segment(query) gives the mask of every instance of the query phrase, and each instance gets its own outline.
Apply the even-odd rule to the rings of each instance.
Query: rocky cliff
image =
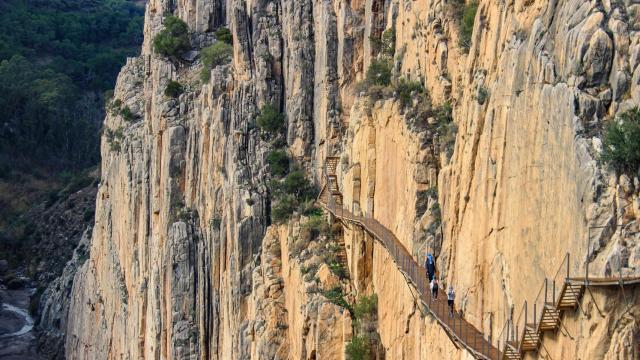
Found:
[[[313,183],[321,186],[326,156],[341,157],[336,173],[346,208],[373,217],[390,229],[421,263],[427,250],[436,254],[441,281],[456,286],[459,306],[472,325],[496,339],[512,310],[535,296],[544,277],[553,277],[567,252],[571,253],[573,272],[584,272],[588,262],[593,275],[640,274],[638,174],[617,175],[598,162],[603,124],[639,102],[638,69],[640,5],[632,1],[531,0],[479,1],[470,29],[462,29],[469,4],[452,0],[378,1],[284,1],[152,0],[147,3],[144,46],[140,57],[130,59],[120,73],[102,141],[102,173],[89,257],[74,277],[66,329],[66,356],[72,359],[143,358],[242,359],[343,359],[350,340],[365,332],[371,340],[369,355],[378,358],[470,358],[416,302],[414,292],[383,247],[355,226],[335,222],[312,232],[313,216],[295,214],[281,225],[273,225],[274,171],[268,156],[276,146],[256,124],[256,117],[268,103],[282,111],[286,123],[285,146],[293,167],[300,168]],[[582,303],[586,311],[566,316],[566,331],[545,339],[546,356],[554,358],[639,358],[638,292],[631,287],[622,298],[616,290],[597,290]],[[153,51],[153,38],[162,30],[167,13],[183,19],[189,27],[192,50],[178,58],[168,58]],[[205,84],[197,77],[204,67],[200,50],[218,41],[213,32],[225,24],[233,36],[232,62],[213,67]],[[357,299],[377,293],[376,313],[361,320]],[[169,81],[182,83],[184,91],[176,98],[165,93]]]

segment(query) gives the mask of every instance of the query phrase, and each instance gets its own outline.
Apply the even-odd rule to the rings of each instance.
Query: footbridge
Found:
[[[437,299],[433,299],[430,293],[425,269],[417,262],[392,231],[370,216],[357,215],[343,207],[343,197],[339,190],[336,170],[339,158],[335,157],[327,157],[324,167],[324,183],[317,200],[322,207],[340,221],[358,226],[383,245],[407,280],[417,291],[417,299],[456,344],[470,352],[477,359],[519,360],[524,358],[525,354],[532,351],[537,352],[543,347],[542,340],[544,333],[548,331],[558,331],[562,326],[562,319],[565,312],[575,310],[581,306],[581,300],[586,290],[592,287],[626,286],[640,284],[640,277],[626,277],[596,278],[571,276],[570,255],[566,255],[554,277],[544,280],[533,303],[525,302],[516,318],[512,316],[506,321],[500,334],[496,339],[486,335],[465,320],[461,313],[456,311],[451,317],[446,300],[446,296],[441,296]]]

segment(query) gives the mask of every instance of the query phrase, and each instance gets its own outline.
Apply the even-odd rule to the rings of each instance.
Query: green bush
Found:
[[[618,115],[617,119],[609,123],[605,130],[601,160],[608,163],[611,168],[620,172],[636,172],[640,166],[640,110],[636,107]]]
[[[470,50],[471,45],[473,28],[476,15],[478,7],[478,3],[476,0],[464,5],[464,10],[462,13],[462,17],[460,20],[460,25],[459,46],[466,51]]]
[[[312,199],[314,194],[314,190],[312,186],[305,176],[303,172],[299,170],[295,170],[288,174],[284,181],[272,180],[268,185],[275,203],[272,207],[271,215],[272,219],[275,223],[282,223],[289,219],[294,212],[303,213],[311,208],[308,205]]]
[[[121,109],[120,113],[124,120],[130,122],[134,121],[137,117],[128,106],[125,106],[125,107]]]
[[[164,29],[159,32],[153,39],[153,45],[155,52],[170,57],[176,57],[190,49],[189,29],[186,23],[180,19],[174,16],[167,16],[164,20]]]
[[[393,59],[395,53],[395,49],[396,37],[395,29],[391,28],[386,30],[382,34],[381,48],[380,50],[382,55],[389,59]]]
[[[284,181],[284,189],[287,193],[295,196],[299,200],[303,200],[309,197],[310,184],[303,172],[299,170],[295,170],[288,174]]]
[[[448,157],[452,155],[455,143],[457,132],[457,127],[453,120],[451,103],[446,102],[434,109],[437,123],[437,131],[439,135],[439,142],[441,151],[444,151]]]
[[[182,85],[179,82],[171,80],[167,85],[164,92],[165,96],[173,98],[179,97],[178,96],[183,93],[184,89]]]
[[[371,359],[369,340],[364,336],[353,336],[350,342],[345,346],[346,358],[349,360],[367,360]]]
[[[377,313],[377,307],[378,299],[376,294],[373,294],[369,296],[363,296],[359,297],[358,301],[354,307],[354,316],[358,319],[362,319],[375,317]]]
[[[366,73],[366,80],[369,85],[377,85],[388,86],[391,82],[391,65],[390,61],[386,60],[379,60],[377,59],[372,61]]]
[[[273,221],[277,224],[281,224],[287,221],[291,216],[297,208],[298,204],[294,196],[290,195],[286,195],[277,200],[276,204],[272,206],[271,213],[271,217]]]
[[[332,289],[324,291],[323,294],[329,301],[350,311],[350,312],[354,312],[352,308],[346,300],[345,301],[344,295],[340,286],[337,286]]]
[[[431,207],[430,210],[432,218],[432,221],[430,226],[427,230],[428,233],[436,235],[435,234],[437,233],[441,226],[442,221],[441,216],[441,211],[439,203],[435,202]]]
[[[425,91],[421,83],[417,81],[409,81],[404,79],[400,79],[396,84],[396,88],[395,90],[402,106],[405,107],[412,104],[413,96],[415,94],[421,94]]]
[[[267,161],[270,167],[271,174],[275,176],[282,176],[286,175],[289,169],[289,158],[285,150],[274,150],[269,153],[267,157]]]
[[[487,100],[489,96],[489,93],[485,86],[481,86],[478,90],[476,98],[477,102],[481,105],[484,105]]]
[[[233,50],[232,46],[224,42],[218,41],[212,45],[202,49],[201,55],[203,64],[210,69],[214,68],[214,67],[226,64],[230,62],[232,58]]]
[[[279,132],[284,129],[284,117],[274,106],[270,104],[265,104],[261,109],[256,121],[257,126],[263,130],[270,133],[274,133]]]
[[[217,40],[221,41],[230,45],[232,44],[233,38],[231,33],[229,29],[225,27],[221,27],[216,30],[214,34],[215,34]]]
[[[230,63],[232,59],[233,47],[225,42],[219,41],[201,50],[201,58],[204,66],[200,74],[201,81],[205,83],[209,82],[211,70],[212,68]]]
[[[330,230],[329,226],[325,220],[322,215],[312,215],[306,223],[302,225],[300,231],[301,237],[305,237],[307,241],[309,241],[317,238],[321,235],[327,235]]]

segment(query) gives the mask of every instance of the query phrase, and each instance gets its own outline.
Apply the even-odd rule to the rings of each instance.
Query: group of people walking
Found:
[[[432,254],[428,253],[426,258],[425,263],[426,274],[430,285],[431,295],[433,299],[437,300],[438,296],[439,285],[436,276],[436,269],[435,260]],[[447,299],[449,310],[449,315],[452,316],[454,315],[454,308],[455,292],[452,285],[449,286],[447,293]]]

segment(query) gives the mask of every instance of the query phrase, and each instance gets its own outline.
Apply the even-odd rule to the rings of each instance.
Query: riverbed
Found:
[[[29,313],[29,309],[30,297],[34,294],[34,289],[25,289],[11,290],[0,288],[0,296],[2,299],[2,306],[0,309],[0,360],[44,360],[41,356],[36,353],[37,341],[34,328],[34,320]]]

